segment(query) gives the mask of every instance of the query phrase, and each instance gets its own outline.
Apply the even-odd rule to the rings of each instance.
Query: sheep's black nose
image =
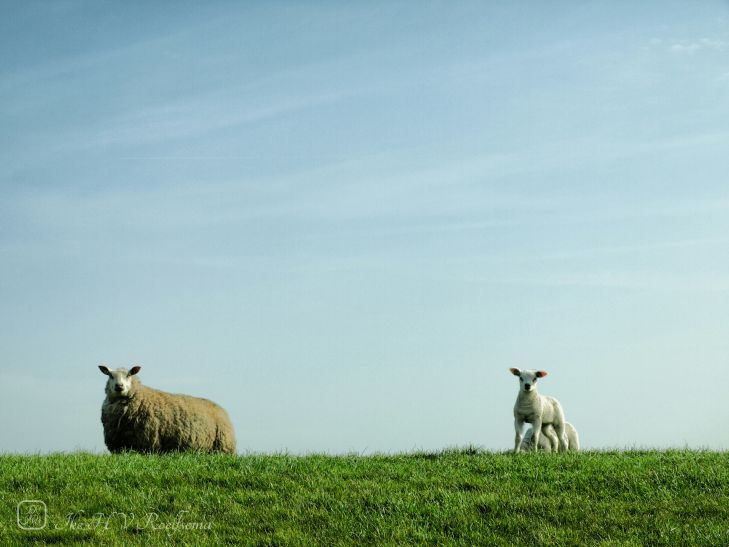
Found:
[[[531,389],[531,385],[529,384],[525,384],[525,386],[524,386],[526,391],[529,391]]]
[[[121,392],[123,389],[123,387],[119,385],[116,385],[114,389],[116,390],[114,391]]]

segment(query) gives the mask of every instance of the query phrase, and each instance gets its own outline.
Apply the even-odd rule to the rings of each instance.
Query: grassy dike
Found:
[[[562,455],[487,453],[473,449],[432,454],[410,454],[379,456],[265,455],[230,456],[183,454],[156,456],[134,454],[110,455],[78,453],[35,456],[0,454],[0,545],[29,544],[210,544],[234,543],[276,545],[419,544],[702,545],[729,545],[729,454],[724,452],[662,451],[590,452]]]

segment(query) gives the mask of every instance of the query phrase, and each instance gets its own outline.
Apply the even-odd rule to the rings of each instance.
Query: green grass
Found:
[[[587,452],[555,455],[535,454],[511,455],[465,450],[428,454],[409,454],[386,456],[310,456],[266,455],[236,456],[182,454],[151,456],[138,454],[100,455],[80,453],[40,456],[0,455],[0,545],[37,543],[172,544],[233,543],[279,545],[396,544],[475,544],[498,545],[527,544],[594,545],[729,545],[729,453],[676,451]],[[16,525],[18,502],[39,499],[47,505],[47,524],[43,530],[23,530]],[[20,508],[24,525],[40,524],[42,515],[26,504]]]

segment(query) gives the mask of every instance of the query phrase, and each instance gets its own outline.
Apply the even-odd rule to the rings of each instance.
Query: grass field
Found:
[[[0,455],[0,544],[97,543],[114,544],[234,543],[286,545],[387,544],[525,544],[688,545],[729,545],[729,453],[676,451],[587,452],[556,455],[487,453],[472,449],[429,454],[409,454],[386,456],[297,456],[279,455],[219,456],[184,454],[150,456],[137,454],[105,455],[78,453],[41,456]]]

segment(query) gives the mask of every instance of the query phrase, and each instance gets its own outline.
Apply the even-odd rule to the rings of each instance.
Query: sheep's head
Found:
[[[128,370],[125,368],[109,369],[105,366],[101,365],[99,368],[101,372],[109,377],[106,384],[105,391],[109,399],[128,398],[133,396],[139,382],[135,376],[140,370],[141,366],[135,366]]]
[[[538,379],[547,375],[547,371],[530,369],[526,370],[521,370],[517,368],[509,368],[510,372],[514,375],[519,377],[520,383],[520,390],[524,392],[536,391],[536,384]]]

